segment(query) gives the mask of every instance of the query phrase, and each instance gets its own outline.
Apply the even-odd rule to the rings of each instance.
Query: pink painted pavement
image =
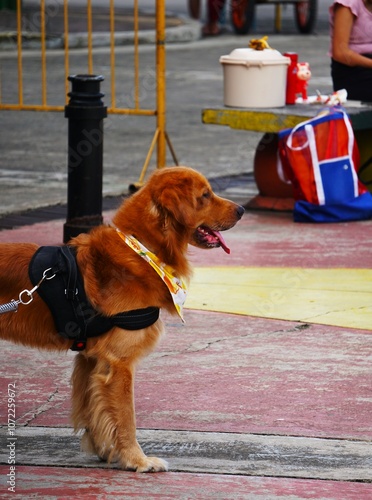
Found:
[[[370,363],[372,356],[371,332],[318,325],[303,325],[292,322],[188,310],[184,327],[176,318],[165,317],[167,333],[155,352],[140,365],[135,383],[138,428],[207,432],[289,436],[370,442],[372,438],[372,381]],[[17,497],[30,498],[35,494],[48,498],[67,498],[78,493],[85,498],[262,498],[266,500],[280,498],[372,499],[372,484],[358,482],[215,474],[180,473],[174,472],[152,476],[141,476],[117,470],[25,466],[17,466]],[[226,234],[226,240],[231,249],[230,257],[220,249],[212,251],[190,250],[191,260],[195,266],[228,266],[371,267],[372,257],[369,246],[371,222],[318,225],[294,224],[289,214],[248,212],[237,226]],[[0,388],[2,393],[9,382],[17,382],[17,426],[69,427],[70,395],[69,379],[74,354],[59,355],[44,353],[1,342]],[[0,241],[33,241],[43,245],[61,243],[62,221],[54,221],[0,233]],[[0,425],[7,424],[6,405],[0,406]],[[6,463],[0,472],[0,489],[7,469]]]
[[[153,355],[143,361],[137,371],[136,390],[137,424],[139,428],[177,430],[194,430],[208,432],[230,432],[372,440],[372,415],[370,361],[372,354],[371,333],[312,324],[307,329],[289,322],[205,312],[186,311],[186,326],[179,325],[176,320],[167,325],[167,333]],[[1,375],[4,384],[17,379],[17,424],[24,425],[66,427],[70,425],[70,392],[69,381],[73,357],[72,353],[58,355],[34,351],[1,341],[3,361]],[[0,408],[0,424],[6,423],[6,407]]]
[[[348,482],[317,481],[285,478],[251,477],[232,475],[170,473],[154,475],[140,475],[130,472],[96,469],[87,471],[82,469],[38,467],[32,466],[28,467],[20,466],[17,471],[19,482],[18,493],[8,498],[53,498],[65,499],[69,498],[100,499],[114,498],[119,499],[133,498],[171,500],[187,499],[191,500],[212,499],[232,500],[247,499],[269,500],[276,499],[300,499],[359,500],[371,498],[372,492],[372,485]],[[6,469],[0,465],[0,475],[6,474]]]
[[[190,247],[190,259],[194,265],[243,266],[258,266],[269,267],[273,266],[326,268],[330,267],[372,268],[372,254],[370,246],[372,221],[363,221],[327,224],[317,224],[293,223],[291,213],[265,212],[247,212],[239,223],[224,235],[232,254],[228,255],[220,249],[208,251],[203,251]],[[40,223],[8,231],[0,231],[0,242],[33,242],[46,245],[62,244],[63,221],[52,221],[47,223]],[[109,212],[105,214],[105,220],[109,221],[113,213]]]

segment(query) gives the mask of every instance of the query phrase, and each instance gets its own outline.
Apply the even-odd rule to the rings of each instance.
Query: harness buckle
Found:
[[[78,294],[78,288],[76,288],[75,291],[72,289],[65,289],[65,293],[67,300],[69,300],[74,301]]]

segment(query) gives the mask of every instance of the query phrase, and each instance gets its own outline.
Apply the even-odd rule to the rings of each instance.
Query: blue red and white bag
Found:
[[[324,110],[315,117],[299,124],[296,127],[279,132],[279,155],[284,175],[293,185],[295,199],[294,220],[300,222],[332,222],[368,219],[372,217],[372,196],[358,178],[359,153],[350,121],[345,111],[340,106]]]

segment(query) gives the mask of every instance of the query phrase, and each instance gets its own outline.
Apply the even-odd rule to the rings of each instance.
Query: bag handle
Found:
[[[310,123],[310,119],[309,121],[303,122],[294,127],[288,137],[286,145],[290,150],[295,151],[300,151],[309,147],[309,140],[307,136],[307,141],[301,146],[297,147],[293,146],[293,135],[300,129],[298,128],[303,128],[306,133],[306,128]]]
[[[286,142],[286,146],[293,151],[301,151],[309,146],[309,139],[301,146],[297,147],[293,146],[293,136],[299,129],[304,128],[306,132],[306,128],[309,124],[312,128],[315,120],[320,119],[324,117],[329,117],[331,121],[331,115],[337,113],[342,113],[343,120],[344,120],[350,136],[350,128],[353,138],[353,132],[346,113],[342,107],[329,107],[331,108],[326,108],[319,112],[316,116],[311,118],[296,125],[291,131],[288,137]]]

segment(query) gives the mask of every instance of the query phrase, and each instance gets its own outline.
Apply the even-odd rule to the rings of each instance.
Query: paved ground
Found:
[[[136,383],[138,438],[147,453],[155,453],[170,461],[169,474],[139,475],[109,467],[79,451],[79,440],[70,430],[70,377],[73,354],[55,356],[0,342],[0,444],[0,498],[87,499],[125,498],[168,499],[291,499],[365,500],[372,498],[372,425],[371,328],[368,322],[372,309],[368,304],[371,261],[369,239],[371,221],[324,225],[293,224],[290,213],[247,212],[240,223],[225,236],[232,252],[229,257],[220,250],[190,252],[195,271],[185,325],[165,317],[167,335],[158,348],[139,368]],[[200,124],[201,108],[222,105],[222,75],[217,59],[243,42],[229,33],[217,40],[202,40],[168,46],[168,130],[182,162],[199,169],[213,180],[216,191],[243,204],[256,193],[250,172],[258,136]],[[0,231],[0,242],[34,241],[40,244],[61,244],[66,186],[66,121],[61,114],[1,112],[0,135],[0,213],[6,215],[2,227],[19,227]],[[119,195],[138,176],[153,130],[153,123],[110,118],[106,123],[104,192]],[[295,48],[313,67],[312,89],[330,90],[327,51],[328,40],[322,19],[318,35],[299,37],[290,25],[282,35],[272,35],[272,24],[265,24],[272,45],[283,52]],[[62,53],[55,51],[48,61],[53,99],[63,100],[60,94]],[[8,434],[7,392],[15,384],[16,414],[15,437]],[[32,49],[24,55],[31,97],[36,81],[32,74],[38,56]],[[2,76],[14,77],[14,53],[1,53]],[[106,69],[107,49],[99,49],[96,62],[99,71]],[[11,486],[10,464],[16,453],[15,494],[6,490]],[[348,286],[366,302],[353,304],[344,292]],[[149,65],[154,55],[150,46],[142,48],[143,65]],[[296,296],[301,298],[297,315],[288,316]],[[106,205],[105,218],[110,218],[118,196]],[[85,65],[84,51],[76,51],[76,67]],[[368,318],[362,327],[349,324],[352,317]],[[1,94],[10,98],[14,87],[8,82]],[[23,209],[51,206],[25,215],[17,215]],[[128,47],[119,49],[124,62],[130,55]],[[321,318],[316,309],[323,303]],[[317,272],[315,282],[308,281]],[[327,300],[331,291],[335,300]]]
[[[328,325],[318,324],[315,313],[311,321],[301,321],[302,309],[299,305],[298,320],[284,321],[286,310],[291,307],[291,296],[306,286],[305,276],[312,270],[339,273],[358,266],[368,268],[370,259],[368,236],[371,222],[319,225],[293,224],[290,213],[248,212],[240,223],[225,236],[232,252],[230,257],[219,250],[190,252],[195,269],[195,297],[191,286],[185,326],[166,317],[167,335],[158,348],[139,368],[136,383],[136,401],[139,439],[147,453],[157,454],[170,461],[170,473],[151,476],[141,476],[106,466],[93,457],[87,457],[79,451],[79,440],[70,430],[70,377],[73,354],[55,356],[1,342],[0,386],[3,394],[0,410],[1,435],[0,458],[0,484],[5,498],[10,438],[7,426],[6,390],[10,383],[16,386],[16,498],[30,498],[34,495],[43,498],[143,498],[300,499],[309,498],[363,500],[372,497],[371,410],[371,327],[360,329],[337,325],[331,318]],[[261,268],[264,273],[287,267],[280,295],[275,284],[257,281],[243,285],[248,299],[256,294],[256,311],[250,314],[231,314],[236,303],[234,291],[226,292],[228,282],[239,280],[240,274]],[[35,241],[41,244],[57,244],[61,242],[63,219],[0,232],[0,241]],[[224,308],[211,304],[209,293],[198,295],[200,285],[213,294],[224,294]],[[350,306],[341,294],[324,314],[331,314]],[[224,270],[226,279],[213,284],[204,270],[214,268],[219,273]],[[272,319],[261,316],[279,301],[283,312]],[[310,311],[314,301],[310,294],[302,306]],[[359,314],[370,314],[372,310],[367,304]]]
[[[207,107],[220,107],[223,103],[223,77],[219,58],[237,47],[246,46],[250,38],[268,34],[271,46],[283,52],[296,50],[302,60],[310,61],[313,75],[309,87],[311,94],[317,89],[324,93],[331,92],[328,51],[328,30],[325,14],[319,20],[316,35],[300,36],[294,25],[292,5],[283,10],[283,32],[279,35],[274,33],[273,6],[266,8],[259,6],[256,27],[253,33],[243,37],[234,36],[230,31],[217,39],[200,39],[200,24],[182,19],[183,25],[189,26],[186,32],[178,28],[166,31],[170,40],[167,46],[167,130],[180,163],[195,167],[211,178],[251,172],[255,148],[262,134],[231,130],[225,127],[208,126],[201,124],[201,110]],[[0,132],[0,214],[19,212],[26,209],[66,202],[67,154],[67,122],[62,113],[42,113],[1,111]],[[104,195],[126,193],[128,185],[138,180],[155,130],[155,120],[151,117],[109,116],[104,122]],[[48,77],[48,103],[63,105],[65,100],[64,53],[57,49],[48,53],[47,63]],[[116,76],[118,105],[131,103],[133,74],[132,67],[133,49],[124,45],[117,48],[117,63]],[[23,53],[23,80],[25,103],[40,102],[40,51],[26,49]],[[15,50],[0,51],[1,84],[1,98],[3,102],[17,102],[17,59]],[[154,104],[154,46],[143,44],[140,48],[141,67],[144,71],[141,90],[144,106]],[[102,86],[105,104],[110,104],[109,53],[107,47],[98,47],[94,53],[94,73],[106,75]],[[71,52],[70,74],[87,72],[87,57],[84,49],[77,49]],[[168,161],[172,164],[172,158],[168,154]],[[149,31],[143,31],[144,37]]]

